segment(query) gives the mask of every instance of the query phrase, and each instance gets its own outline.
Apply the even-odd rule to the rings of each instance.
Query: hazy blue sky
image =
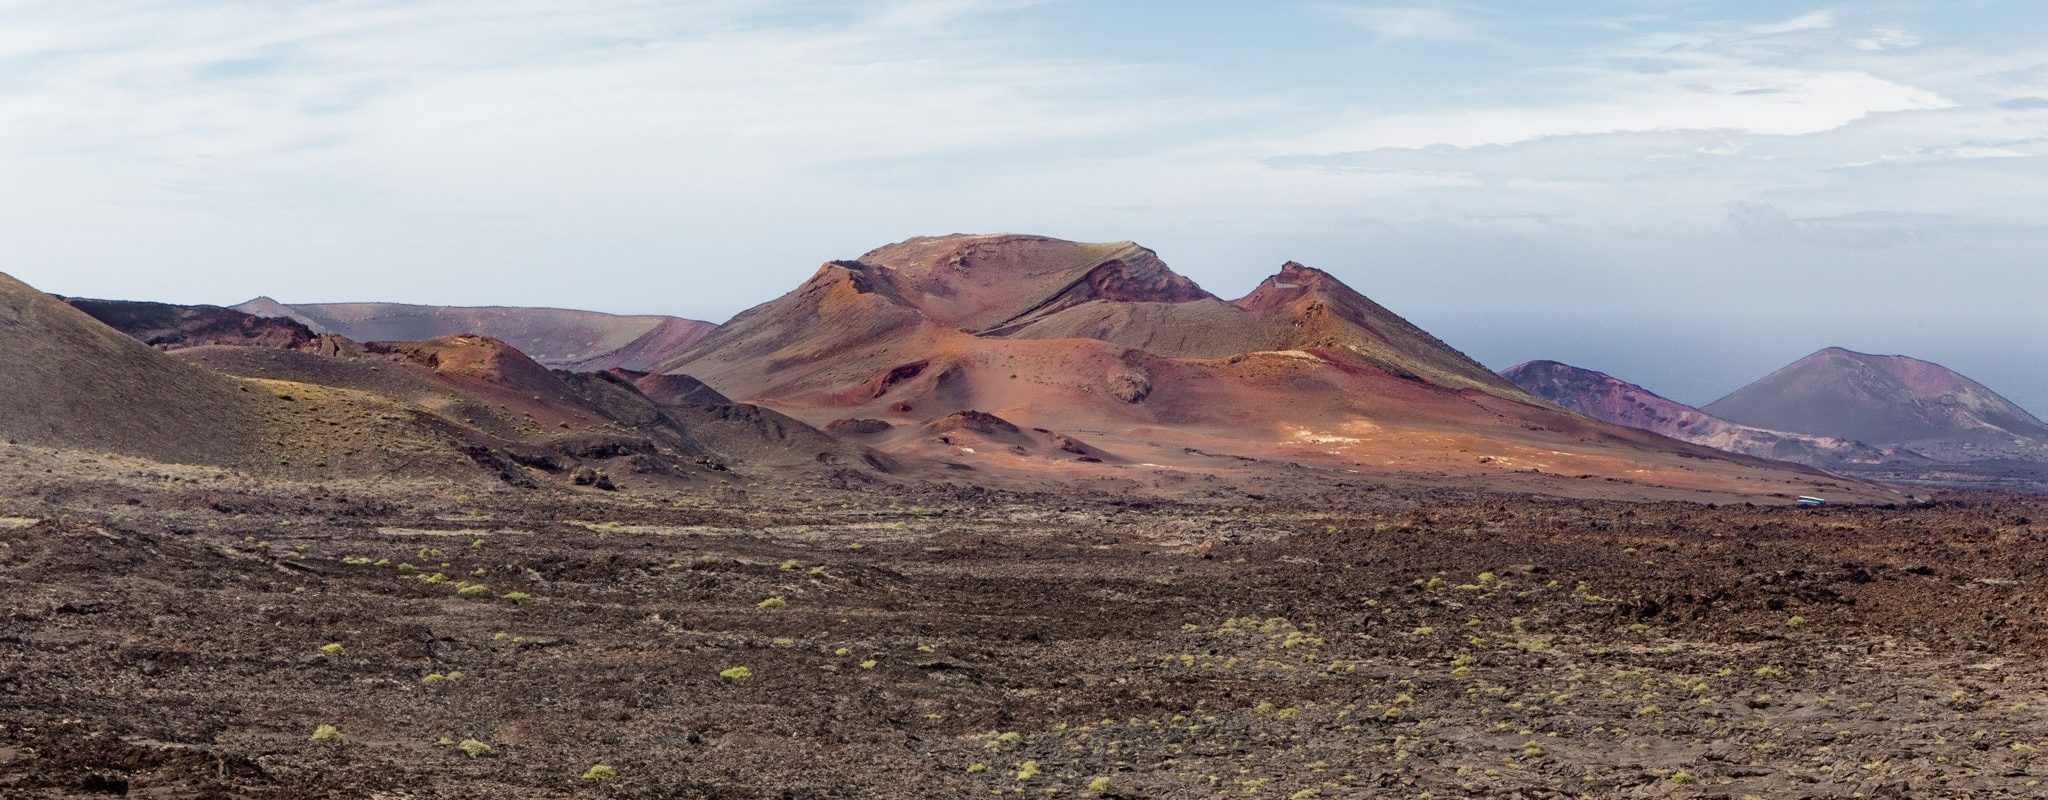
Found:
[[[719,319],[790,288],[823,262],[916,234],[1013,230],[1090,240],[1138,240],[1219,295],[1239,296],[1288,258],[1325,268],[1495,367],[1546,356],[1606,370],[1698,404],[1827,344],[1918,355],[1958,367],[2038,411],[2048,413],[2048,15],[2037,1],[1439,3],[951,0],[607,2],[0,2],[0,267],[55,293],[229,304],[260,293],[285,299],[541,304]]]

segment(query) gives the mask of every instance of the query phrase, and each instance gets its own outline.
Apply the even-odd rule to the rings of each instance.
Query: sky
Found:
[[[1543,357],[1603,370],[1699,405],[1823,346],[1914,355],[1955,367],[2045,416],[2048,409],[2048,17],[2034,0],[1873,0],[1832,3],[1563,0],[1547,3],[1146,0],[792,0],[392,2],[0,0],[0,269],[57,294],[226,305],[264,294],[290,302],[361,300],[558,306],[719,320],[792,288],[821,264],[919,234],[1014,231],[1090,241],[1136,240],[1221,297],[1241,296],[1288,259],[1324,268],[1494,368]]]

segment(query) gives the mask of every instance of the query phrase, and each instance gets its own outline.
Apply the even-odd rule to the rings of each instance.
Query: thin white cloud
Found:
[[[1793,135],[1831,130],[1874,113],[1945,108],[1953,104],[1938,94],[1859,72],[1750,67],[1649,72],[1606,70],[1584,76],[1573,97],[1554,104],[1467,109],[1364,118],[1276,146],[1298,152],[1349,152],[1380,148],[1459,147],[1512,143],[1547,137],[1592,134],[1694,130]]]
[[[1324,12],[1368,32],[1375,43],[1389,43],[1403,41],[1466,41],[1484,39],[1485,35],[1476,23],[1464,15],[1448,7],[1381,7],[1332,4],[1323,6]]]
[[[1881,28],[1870,31],[1868,36],[1855,40],[1854,45],[1857,49],[1872,52],[1916,46],[1921,42],[1918,36],[1902,28]]]
[[[1758,24],[1723,22],[1644,29],[1605,48],[1600,54],[1612,58],[1631,58],[1676,64],[1723,67],[1759,64],[1783,65],[1804,62],[1816,55],[1839,48],[1845,37],[1832,11],[1817,11],[1780,21]]]
[[[1608,31],[1623,32],[1635,30],[1645,26],[1666,21],[1667,17],[1660,14],[1635,14],[1609,17],[1600,17],[1572,21],[1576,24]]]
[[[1836,24],[1833,12],[1825,10],[1806,13],[1783,21],[1750,26],[1748,30],[1751,34],[1768,36],[1805,31],[1822,30],[1831,28]]]

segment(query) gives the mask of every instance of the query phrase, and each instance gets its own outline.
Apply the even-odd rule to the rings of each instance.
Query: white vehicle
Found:
[[[1819,507],[1827,505],[1827,501],[1822,498],[1810,496],[1798,496],[1796,500],[1797,505],[1804,507]]]

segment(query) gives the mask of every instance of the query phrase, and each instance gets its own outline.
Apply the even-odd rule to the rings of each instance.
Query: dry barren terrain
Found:
[[[1019,796],[1156,798],[2040,796],[2048,764],[2048,676],[2044,676],[2042,503],[1959,496],[1926,507],[1797,508],[1567,501],[1364,487],[1333,496],[1174,504],[938,488],[885,493],[764,485],[667,495],[335,483],[253,483],[224,472],[12,447],[0,449],[12,482],[0,504],[0,794],[9,797],[410,797],[822,798]]]

